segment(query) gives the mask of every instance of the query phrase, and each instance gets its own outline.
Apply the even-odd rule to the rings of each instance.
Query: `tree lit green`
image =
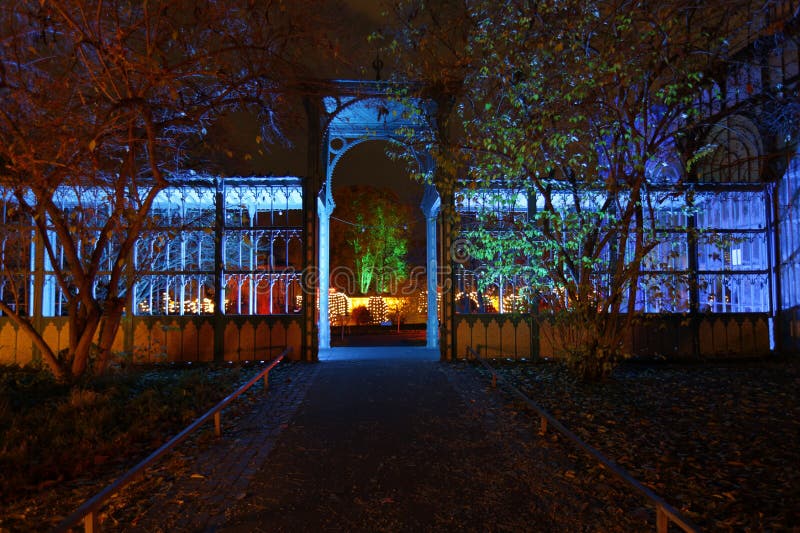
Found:
[[[378,294],[393,293],[398,285],[408,278],[408,265],[406,259],[408,248],[409,207],[401,204],[396,194],[389,190],[362,186],[355,186],[336,192],[337,204],[331,238],[335,261],[340,267],[351,268],[355,276],[357,291],[363,295],[373,291]]]

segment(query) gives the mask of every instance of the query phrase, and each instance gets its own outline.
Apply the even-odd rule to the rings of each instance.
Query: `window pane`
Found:
[[[700,236],[698,244],[698,270],[767,270],[767,251],[766,234],[762,232],[756,233],[718,233],[710,232]]]
[[[697,228],[725,229],[764,229],[766,220],[765,205],[765,196],[763,192],[741,191],[736,192],[714,193],[697,193],[695,200],[695,205],[697,213]]]
[[[689,311],[689,286],[685,276],[677,275],[656,274],[654,275],[643,275],[639,281],[639,288],[637,292],[636,309],[643,312],[652,313],[681,313]]]
[[[699,309],[703,312],[769,312],[769,290],[767,274],[710,274],[699,276]]]
[[[784,309],[788,309],[800,305],[800,156],[795,156],[781,180],[778,189],[779,217],[778,226],[779,230],[781,286],[781,304]]]

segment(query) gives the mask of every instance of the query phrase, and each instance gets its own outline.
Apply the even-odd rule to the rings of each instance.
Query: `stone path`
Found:
[[[281,382],[273,383],[267,400],[257,403],[252,413],[228,427],[224,441],[210,446],[197,457],[176,457],[160,471],[170,476],[167,496],[149,500],[150,508],[133,510],[130,503],[111,515],[120,522],[113,529],[129,531],[563,531],[627,531],[648,529],[651,519],[625,491],[606,482],[591,463],[583,461],[571,447],[553,436],[539,437],[531,418],[501,394],[490,389],[467,364],[440,363],[435,352],[420,348],[378,347],[337,349],[322,355],[316,365],[294,365]]]
[[[180,446],[159,466],[148,471],[146,475],[150,482],[138,483],[125,502],[140,501],[134,513],[130,502],[111,515],[112,520],[118,520],[113,530],[151,532],[212,530],[223,522],[225,510],[238,498],[242,497],[257,471],[264,465],[282,430],[287,427],[310,387],[320,365],[294,363],[280,365],[271,372],[269,390],[266,394],[260,389],[261,383],[254,385],[252,396],[254,407],[240,419],[234,421],[223,412],[223,439],[200,447],[202,451],[196,456],[185,455],[184,446]],[[141,498],[151,486],[156,494],[154,498]]]

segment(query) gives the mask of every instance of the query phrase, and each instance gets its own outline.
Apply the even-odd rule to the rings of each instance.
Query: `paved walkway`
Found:
[[[301,363],[281,364],[270,372],[269,389],[265,394],[259,383],[222,413],[223,439],[216,439],[209,428],[191,438],[191,443],[183,443],[154,467],[147,469],[144,480],[131,486],[116,503],[113,499],[108,514],[106,530],[139,532],[212,531],[224,522],[226,510],[243,497],[258,470],[263,467],[281,432],[288,427],[297,409],[301,404],[321,365]],[[250,401],[251,407],[240,404]]]
[[[440,363],[436,352],[414,347],[378,347],[370,348],[338,348],[323,354],[316,365],[294,365],[282,379],[272,384],[268,399],[256,404],[252,413],[228,427],[225,441],[208,447],[200,456],[187,458],[182,471],[173,460],[161,470],[172,474],[169,492],[131,518],[131,507],[117,517],[131,531],[531,531],[619,530],[620,516],[594,493],[597,479],[581,482],[583,466],[570,448],[552,437],[538,438],[527,415],[521,415],[502,395],[488,390],[488,385],[467,365]]]

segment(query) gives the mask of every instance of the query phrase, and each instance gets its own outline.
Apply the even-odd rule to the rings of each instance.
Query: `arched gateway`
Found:
[[[317,227],[318,306],[317,339],[307,338],[311,345],[316,344],[318,349],[330,349],[329,288],[330,266],[330,219],[335,206],[332,177],[335,169],[344,154],[357,145],[370,140],[382,140],[404,144],[410,134],[430,128],[435,105],[432,101],[414,100],[408,105],[390,97],[393,86],[379,82],[340,81],[332,83],[330,93],[315,105],[308,106],[310,122],[310,175],[319,186],[315,207]],[[426,266],[427,312],[426,347],[439,348],[439,321],[437,313],[437,259],[436,225],[441,199],[434,185],[427,184],[420,207],[426,220]],[[433,161],[429,154],[415,151],[410,146],[421,174],[433,173]],[[418,109],[407,109],[412,104]],[[306,327],[309,332],[314,328]]]
[[[126,295],[126,309],[113,343],[113,351],[137,363],[172,361],[259,361],[291,346],[294,358],[312,361],[331,344],[328,305],[330,216],[334,206],[332,174],[345,152],[368,139],[404,143],[407,134],[432,126],[433,102],[413,101],[423,107],[409,109],[390,97],[393,85],[379,82],[314,82],[305,100],[308,119],[309,160],[306,176],[214,176],[198,168],[170,176],[169,183],[154,199],[151,210],[152,227],[142,233],[130,262],[136,277]],[[40,235],[29,218],[10,216],[18,212],[12,192],[0,186],[0,243],[5,251],[14,248],[13,269],[0,269],[0,297],[11,309],[20,309],[56,354],[67,347],[70,336],[69,308],[55,277],[55,267],[45,253],[46,238],[56,243],[56,254],[62,253],[50,230]],[[422,208],[427,220],[427,347],[439,348],[438,290],[437,275],[441,261],[437,256],[437,221],[441,198],[432,184],[425,191]],[[40,352],[24,329],[0,311],[0,364],[27,364],[38,361]],[[103,191],[89,184],[79,189],[61,188],[53,197],[60,209],[71,210],[79,201],[103,205]],[[432,157],[424,152],[415,154],[421,173],[433,172]],[[102,270],[97,282],[99,289],[108,272]],[[442,347],[450,346],[444,333]],[[448,317],[447,304],[441,310]]]

